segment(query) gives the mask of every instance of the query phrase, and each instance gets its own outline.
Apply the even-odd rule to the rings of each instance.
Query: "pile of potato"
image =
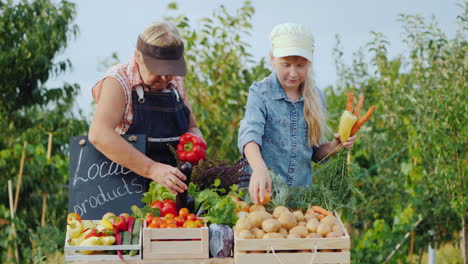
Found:
[[[340,226],[337,218],[331,214],[326,216],[320,214],[309,208],[305,214],[300,211],[291,212],[288,208],[281,206],[276,207],[271,214],[261,205],[252,205],[248,212],[240,210],[237,214],[239,218],[233,229],[238,238],[243,239],[281,239],[286,238],[290,239],[303,238],[341,237],[345,235],[343,228]]]

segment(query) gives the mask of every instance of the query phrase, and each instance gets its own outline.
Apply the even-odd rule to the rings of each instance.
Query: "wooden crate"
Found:
[[[285,264],[308,263],[320,264],[327,263],[351,263],[350,258],[350,238],[338,214],[334,213],[345,233],[344,237],[334,238],[310,238],[288,239],[240,239],[235,235],[235,243],[234,256],[236,264],[282,263]],[[309,252],[301,252],[303,251],[311,251]]]
[[[208,227],[206,226],[199,228],[147,228],[145,222],[143,230],[143,260],[172,259],[204,259],[209,258],[209,236]]]
[[[98,246],[70,246],[68,243],[69,236],[67,231],[65,242],[65,259],[67,262],[84,261],[107,261],[112,260],[121,261],[117,254],[116,250],[138,250],[137,255],[131,256],[127,254],[123,256],[124,260],[141,260],[142,256],[142,228],[140,228],[140,234],[139,241],[138,245],[120,245]],[[102,251],[100,252],[95,252],[89,255],[86,255],[78,252],[76,252],[80,250],[91,250]],[[96,225],[99,220],[93,220]]]

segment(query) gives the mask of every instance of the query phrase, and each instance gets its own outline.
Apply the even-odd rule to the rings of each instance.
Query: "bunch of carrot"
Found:
[[[366,114],[359,118],[359,115],[363,105],[364,101],[364,96],[362,93],[359,97],[359,100],[353,112],[353,106],[354,96],[351,91],[348,95],[347,101],[346,108],[341,117],[338,132],[340,136],[340,142],[346,142],[350,136],[356,135],[356,133],[366,121],[368,121],[372,115],[375,109],[375,104],[368,110]]]

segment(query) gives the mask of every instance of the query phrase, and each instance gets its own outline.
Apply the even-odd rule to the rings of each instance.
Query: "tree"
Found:
[[[54,62],[55,58],[67,45],[71,38],[77,35],[77,27],[72,24],[75,14],[75,5],[67,1],[51,1],[47,0],[27,1],[0,1],[0,77],[0,95],[2,102],[0,106],[0,127],[2,134],[0,141],[0,165],[2,184],[0,188],[0,218],[10,223],[1,227],[0,238],[0,263],[12,263],[17,261],[9,253],[16,243],[21,249],[19,256],[20,263],[42,262],[47,254],[63,248],[64,232],[64,224],[67,212],[68,144],[70,136],[81,134],[86,131],[87,121],[82,117],[76,117],[71,111],[75,97],[80,89],[77,84],[66,84],[62,87],[52,88],[43,86],[51,75],[58,75],[71,67],[70,61]],[[8,202],[7,180],[11,180],[16,188],[21,154],[23,150],[23,142],[27,142],[24,172],[15,219],[11,218]],[[47,226],[40,227],[43,193],[49,194],[47,201]],[[45,159],[49,133],[53,134],[52,154],[50,160]],[[15,236],[11,223],[15,223],[16,229]]]
[[[269,71],[265,66],[265,61],[255,62],[252,55],[248,51],[249,45],[244,39],[249,33],[252,27],[250,21],[254,13],[254,9],[250,1],[246,1],[242,7],[236,11],[234,15],[229,13],[223,5],[213,11],[212,18],[201,18],[199,28],[193,28],[188,18],[183,15],[166,18],[169,20],[174,21],[180,30],[186,43],[185,55],[189,74],[185,77],[185,82],[199,126],[207,142],[209,142],[208,151],[209,155],[216,153],[217,158],[223,159],[238,160],[241,156],[237,148],[237,134],[240,121],[243,117],[249,86],[255,81],[259,81],[268,75]],[[171,3],[168,8],[177,10],[177,4]]]
[[[336,113],[342,108],[346,91],[365,92],[367,105],[377,105],[377,109],[369,124],[363,130],[353,151],[353,159],[357,166],[368,169],[355,180],[367,197],[367,202],[348,215],[356,230],[353,256],[357,262],[383,262],[408,231],[414,231],[416,235],[415,250],[424,250],[430,242],[439,245],[445,241],[453,241],[460,228],[466,238],[466,217],[467,213],[466,190],[466,173],[467,163],[466,150],[468,119],[464,116],[467,111],[466,72],[466,55],[468,50],[466,38],[468,3],[464,4],[460,18],[460,30],[453,39],[449,39],[439,28],[435,22],[430,23],[418,16],[401,15],[401,19],[409,52],[394,59],[389,58],[387,50],[390,44],[382,34],[373,32],[374,39],[368,44],[370,61],[365,61],[363,49],[357,53],[351,67],[340,63],[340,50],[336,50],[340,80],[338,87],[328,87],[326,94],[331,111]],[[392,261],[407,261],[407,254],[401,252],[410,248],[407,242],[393,257]],[[379,245],[375,247],[375,241],[379,241]]]

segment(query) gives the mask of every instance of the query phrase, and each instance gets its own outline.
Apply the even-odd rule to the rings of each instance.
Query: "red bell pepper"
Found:
[[[197,165],[199,161],[206,158],[206,150],[207,146],[205,142],[201,138],[190,133],[185,133],[180,137],[178,146],[177,147],[177,154],[180,160],[189,162],[194,165]]]
[[[117,228],[118,230],[123,232],[126,231],[127,231],[127,222],[124,216],[118,216],[113,219],[113,226]]]

